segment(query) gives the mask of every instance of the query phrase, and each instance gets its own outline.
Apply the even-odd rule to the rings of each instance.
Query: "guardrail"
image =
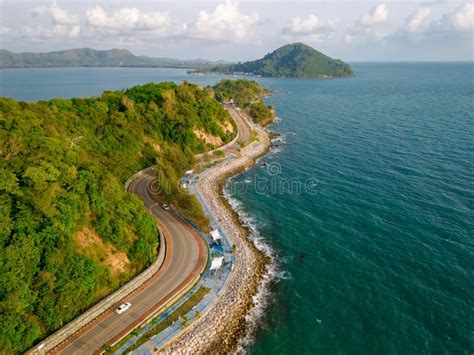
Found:
[[[113,307],[123,299],[135,291],[152,277],[161,267],[164,261],[166,254],[166,239],[158,227],[157,229],[160,241],[158,255],[156,260],[153,264],[140,274],[124,285],[116,291],[80,315],[65,326],[58,330],[40,343],[26,352],[26,354],[46,354],[51,351],[65,341]],[[138,176],[142,171],[134,175],[134,177]],[[128,182],[127,189],[129,184]]]
[[[117,306],[120,301],[135,291],[152,277],[162,267],[166,253],[166,241],[161,230],[157,228],[160,240],[157,261],[140,274],[113,293],[77,317],[69,323],[45,339],[37,345],[28,350],[25,354],[34,354],[42,355],[50,352],[95,320],[112,308]],[[174,297],[143,320],[140,324],[140,326],[161,310],[173,303],[194,286],[201,276],[200,273],[194,277],[192,281],[183,287]],[[130,184],[138,177],[150,170],[154,170],[152,166],[136,173],[126,182],[124,188],[128,191]],[[203,154],[211,154],[215,151],[224,149],[237,141],[239,134],[237,133],[233,140],[225,145],[212,151]]]

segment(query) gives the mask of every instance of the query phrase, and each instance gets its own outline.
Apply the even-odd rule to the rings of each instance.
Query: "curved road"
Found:
[[[132,306],[125,313],[118,315],[112,310],[108,311],[77,334],[70,338],[53,351],[54,353],[69,354],[90,354],[100,351],[103,344],[113,342],[121,338],[145,318],[153,313],[171,299],[190,283],[202,271],[206,264],[207,258],[206,246],[202,240],[190,227],[175,216],[163,210],[153,199],[153,195],[150,191],[149,186],[153,179],[152,169],[147,169],[141,174],[129,185],[129,191],[138,195],[152,214],[159,222],[160,228],[164,233],[167,246],[166,255],[163,265],[156,275],[142,287],[122,301],[131,302]]]
[[[246,143],[251,139],[253,126],[252,128],[251,124],[248,119],[242,117],[241,113],[229,105],[223,106],[226,108],[236,123],[237,124],[238,136],[239,136],[238,141]],[[236,143],[224,148],[223,151],[229,154],[234,153],[238,151],[240,147],[238,143]]]
[[[131,302],[131,308],[121,315],[117,315],[112,308],[54,349],[51,353],[70,354],[85,354],[100,353],[103,343],[113,344],[127,334],[145,319],[154,314],[188,285],[203,271],[207,261],[207,254],[205,242],[185,223],[173,214],[165,211],[155,202],[150,187],[153,180],[152,167],[142,171],[129,186],[128,191],[134,193],[140,197],[150,212],[157,220],[166,240],[166,255],[162,266],[158,272],[140,288],[125,298],[122,302]],[[246,142],[250,140],[253,128],[246,118],[230,106],[225,106],[237,124],[239,141]],[[240,148],[239,144],[236,142],[221,149],[229,155],[238,152]]]

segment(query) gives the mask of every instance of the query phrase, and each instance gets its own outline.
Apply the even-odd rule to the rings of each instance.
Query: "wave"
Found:
[[[249,347],[255,340],[256,331],[264,316],[266,310],[270,303],[271,289],[271,285],[281,280],[291,277],[287,272],[283,270],[277,260],[275,251],[262,236],[257,226],[255,218],[247,213],[244,209],[242,203],[232,196],[226,189],[223,194],[233,209],[238,215],[243,225],[249,229],[250,233],[250,238],[256,247],[270,258],[270,262],[262,281],[258,288],[257,292],[253,297],[254,307],[246,317],[247,327],[248,331],[245,337],[239,342],[236,354],[242,354],[246,353]],[[259,223],[260,227],[263,224]]]

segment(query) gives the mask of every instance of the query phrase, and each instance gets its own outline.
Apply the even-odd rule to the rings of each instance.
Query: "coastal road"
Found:
[[[242,114],[231,106],[226,104],[225,107],[231,115],[237,125],[238,135],[238,141],[246,143],[251,139],[252,133],[253,128],[248,120],[242,117]],[[223,151],[226,153],[235,153],[240,147],[238,143],[236,143],[224,148]]]
[[[166,240],[166,255],[161,269],[144,285],[121,301],[130,302],[133,306],[127,311],[120,315],[115,314],[114,309],[110,309],[97,319],[54,349],[51,353],[70,354],[90,354],[99,352],[103,344],[107,343],[112,344],[127,334],[145,319],[150,316],[177,295],[198,276],[205,266],[207,259],[206,246],[196,233],[185,223],[173,214],[165,211],[155,201],[150,187],[153,180],[152,167],[142,171],[129,186],[128,190],[141,198],[150,212],[157,220]],[[247,142],[251,139],[253,127],[251,122],[232,107],[225,106],[237,124],[238,136],[236,141],[222,148],[226,154],[236,154],[240,148],[238,141]]]
[[[151,213],[159,222],[160,228],[165,234],[167,251],[163,265],[156,275],[141,288],[122,301],[132,303],[130,309],[121,315],[117,315],[114,310],[110,310],[83,330],[69,339],[52,352],[63,354],[88,354],[97,353],[105,343],[110,343],[121,338],[145,318],[170,300],[198,276],[205,266],[207,259],[206,247],[202,239],[186,224],[173,214],[163,210],[154,200],[150,185],[153,180],[152,168],[144,170],[129,186],[129,191],[139,196]]]
[[[224,106],[230,114],[236,123],[237,127],[237,136],[232,141],[221,147],[207,152],[195,155],[195,159],[199,160],[204,157],[208,157],[212,155],[215,151],[221,151],[228,155],[235,154],[240,150],[239,142],[248,143],[252,136],[252,132],[254,128],[253,124],[249,118],[245,116],[237,110],[230,105],[224,103],[223,107]]]

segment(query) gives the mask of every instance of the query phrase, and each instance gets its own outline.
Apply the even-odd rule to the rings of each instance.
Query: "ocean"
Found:
[[[258,317],[259,325],[247,350],[251,354],[467,354],[474,352],[474,81],[474,63],[353,63],[356,77],[344,79],[256,79],[274,92],[266,101],[276,107],[278,120],[270,129],[281,133],[274,148],[257,165],[229,181],[227,189],[235,205],[253,228],[260,245],[270,249],[276,262],[269,293],[261,301],[264,306]],[[207,85],[219,80],[221,76],[190,76],[180,69],[71,68],[67,69],[36,69],[0,70],[0,95],[30,101],[55,97],[94,96],[104,90],[119,89],[146,82],[167,80],[196,82]]]

